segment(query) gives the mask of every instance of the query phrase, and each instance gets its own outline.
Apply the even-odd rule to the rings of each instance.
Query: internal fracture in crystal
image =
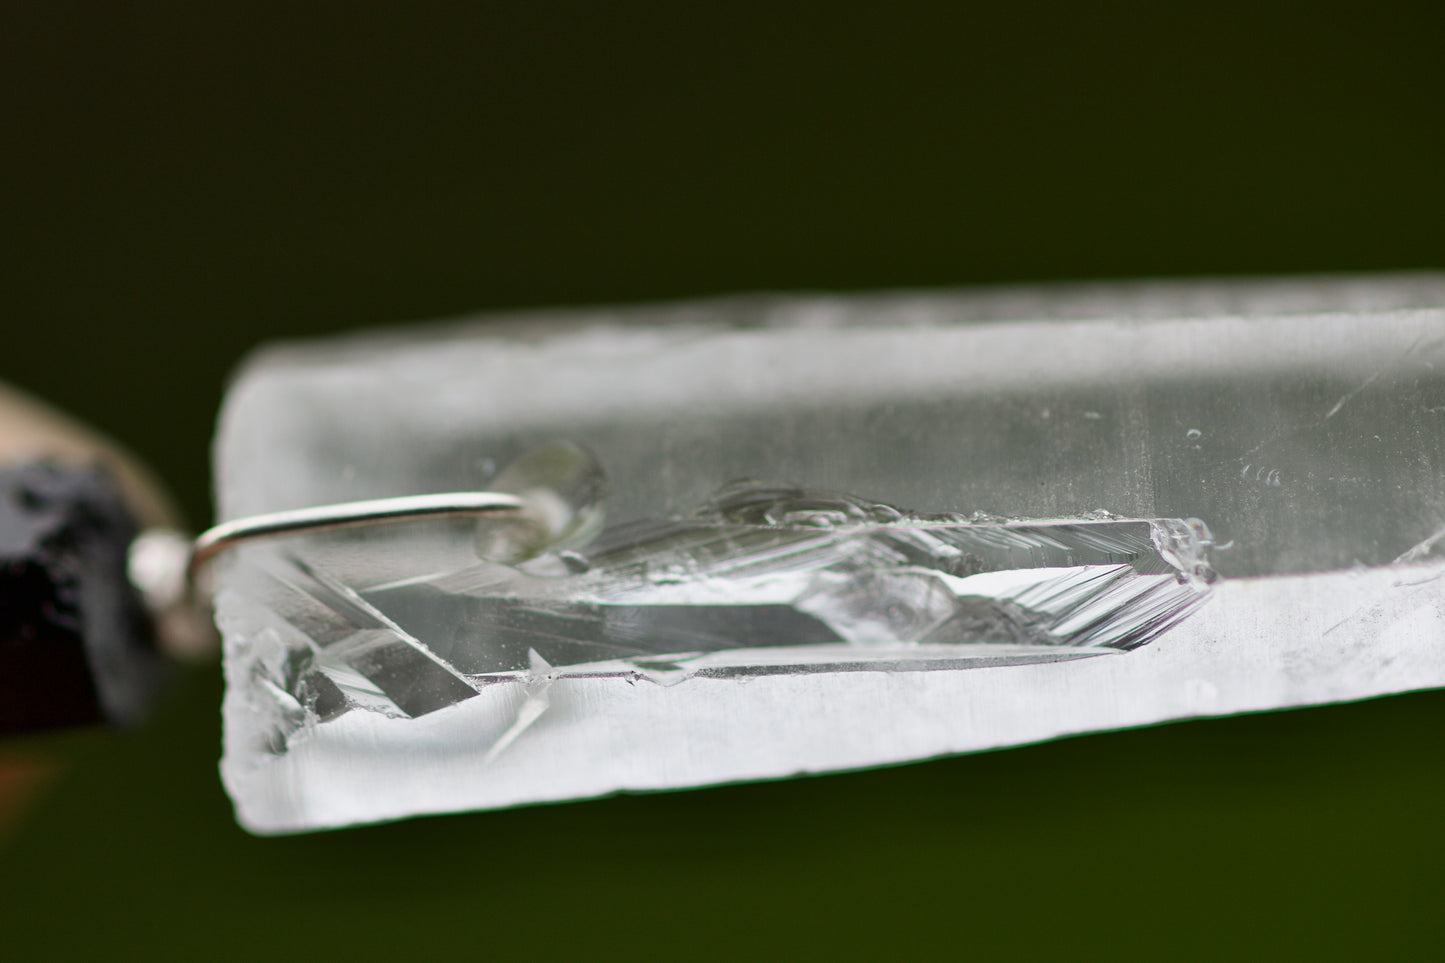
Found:
[[[1364,698],[1444,684],[1441,464],[1445,462],[1445,281],[1425,277],[817,298],[741,298],[625,309],[542,312],[432,330],[267,349],[250,362],[228,395],[217,445],[218,510],[222,519],[432,492],[504,490],[529,505],[525,517],[479,529],[458,519],[328,533],[238,549],[216,563],[217,612],[227,641],[224,778],[243,824],[259,832],[295,831],[439,812],[853,769],[1167,721]],[[717,491],[731,477],[785,478],[817,491],[754,484]],[[881,505],[993,512],[966,517],[897,511]]]
[[[295,728],[360,710],[415,718],[472,698],[485,686],[560,677],[611,676],[667,686],[690,678],[847,669],[956,668],[1049,661],[1137,649],[1185,617],[1204,599],[1214,575],[1208,561],[1209,532],[1198,520],[1092,520],[1025,522],[906,512],[859,498],[754,482],[729,485],[689,516],[616,525],[579,550],[536,552],[536,528],[520,532],[533,551],[511,551],[498,531],[483,540],[488,555],[462,567],[370,585],[349,585],[327,571],[325,549],[303,554],[285,545],[253,550],[250,587],[277,616],[255,669],[266,683],[258,690],[292,708],[277,715],[271,740],[278,748]],[[550,505],[579,500],[531,488],[530,495]],[[559,528],[573,545],[576,525]],[[505,565],[496,557],[528,559]]]

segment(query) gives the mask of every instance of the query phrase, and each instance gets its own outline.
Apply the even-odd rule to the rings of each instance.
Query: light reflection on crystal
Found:
[[[616,525],[564,565],[552,554],[518,567],[485,560],[432,575],[369,586],[348,586],[325,570],[325,545],[308,547],[309,559],[287,545],[252,550],[246,563],[263,577],[250,581],[289,639],[284,669],[265,685],[295,708],[274,720],[281,736],[358,709],[415,718],[475,697],[486,684],[519,683],[528,690],[515,724],[491,749],[495,754],[542,714],[550,681],[565,677],[608,676],[670,686],[695,676],[726,677],[805,671],[960,668],[1031,663],[1125,651],[1142,646],[1189,614],[1204,599],[1211,579],[1208,530],[1197,520],[974,521],[961,515],[911,513],[852,497],[747,481],[727,486],[689,517]]]
[[[555,442],[530,451],[508,465],[487,483],[487,489],[520,496],[527,506],[521,519],[484,519],[477,524],[476,551],[481,558],[514,565],[550,551],[555,556],[570,548],[585,544],[597,535],[603,525],[609,483],[601,466],[589,451],[568,442]]]
[[[585,444],[608,468],[610,529],[588,544],[518,545],[479,564],[471,524],[438,522],[304,538],[222,559],[216,608],[228,643],[225,778],[244,825],[263,832],[871,766],[1157,722],[1362,698],[1443,684],[1440,639],[1445,358],[1439,278],[1148,286],[1143,302],[1121,289],[999,301],[952,292],[825,299],[738,299],[627,310],[547,313],[414,338],[376,337],[272,349],[253,360],[228,396],[216,451],[221,518],[359,499],[488,487],[499,466],[561,436]],[[787,478],[872,497],[868,503],[754,490],[758,504],[683,516],[734,475]],[[366,651],[423,661],[476,694],[432,712]],[[345,587],[395,626],[363,624],[314,597],[297,563]],[[970,514],[896,517],[875,502]],[[972,527],[963,546],[938,531]],[[1172,613],[1190,616],[1162,639]],[[1205,517],[1220,544],[1190,522]]]

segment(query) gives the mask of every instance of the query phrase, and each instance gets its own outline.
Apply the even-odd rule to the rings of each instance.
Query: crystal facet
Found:
[[[330,573],[326,548],[312,549],[305,560],[283,546],[251,560],[264,578],[246,584],[247,598],[279,616],[269,626],[286,648],[285,662],[260,669],[266,688],[329,719],[353,708],[416,717],[473,698],[481,686],[525,679],[544,663],[554,678],[604,676],[672,685],[698,675],[725,678],[768,673],[896,667],[913,670],[1052,661],[1136,649],[1180,621],[1203,599],[1213,575],[1207,560],[1208,532],[1199,521],[1078,521],[1047,524],[980,522],[958,516],[909,514],[864,500],[753,483],[733,485],[689,518],[638,522],[614,528],[568,561],[539,555],[520,568],[482,559],[461,568],[374,585],[349,585]],[[267,741],[281,746],[306,719],[282,718]]]
[[[499,487],[531,506],[522,523],[441,521],[330,533],[244,547],[217,562],[218,616],[227,640],[226,780],[244,824],[257,831],[291,831],[435,812],[866,766],[1171,719],[1343,700],[1445,683],[1445,507],[1438,470],[1445,457],[1445,282],[1416,279],[1033,293],[723,301],[616,312],[564,313],[262,354],[228,397],[217,453],[224,517],[403,494]]]

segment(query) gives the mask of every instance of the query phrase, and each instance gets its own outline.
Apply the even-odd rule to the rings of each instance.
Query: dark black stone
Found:
[[[126,557],[137,526],[112,482],[99,470],[80,470],[42,463],[0,470],[0,733],[104,722],[127,724],[139,721],[161,683],[166,663],[154,646],[150,622],[140,599],[126,577]]]

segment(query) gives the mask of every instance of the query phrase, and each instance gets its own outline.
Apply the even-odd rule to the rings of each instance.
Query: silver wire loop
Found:
[[[452,492],[341,503],[244,517],[214,526],[195,539],[186,570],[187,581],[193,584],[198,573],[218,555],[244,542],[346,528],[450,517],[510,517],[522,514],[525,502],[517,496],[500,492]]]

